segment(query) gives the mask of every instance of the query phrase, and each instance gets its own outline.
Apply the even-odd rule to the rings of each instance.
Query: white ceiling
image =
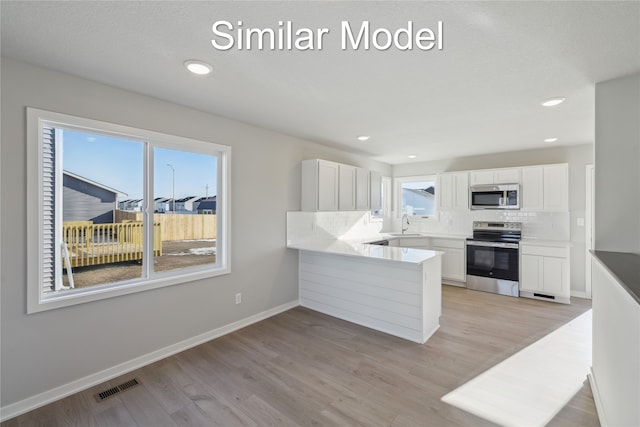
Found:
[[[594,83],[640,71],[640,2],[585,1],[481,2],[442,1],[438,2],[202,2],[135,1],[129,2],[1,1],[2,55],[7,56],[274,130],[364,154],[384,162],[395,164],[549,146],[543,139],[558,136],[561,146],[594,142]],[[217,20],[243,21],[245,27],[278,27],[278,21],[292,20],[294,28],[331,28],[321,51],[222,51],[213,49],[211,25]],[[341,51],[340,46],[340,22],[347,20],[357,29],[363,20],[370,20],[372,28],[399,29],[412,20],[415,27],[436,28],[438,19],[444,23],[444,50]],[[212,63],[215,72],[206,77],[195,77],[183,69],[183,60],[196,58]],[[542,109],[540,101],[555,96],[567,97],[567,101],[558,107]],[[372,135],[368,142],[358,142],[356,135]]]

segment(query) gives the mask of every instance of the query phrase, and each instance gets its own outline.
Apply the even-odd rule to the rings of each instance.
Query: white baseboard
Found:
[[[602,405],[602,401],[596,382],[593,372],[593,368],[591,368],[587,376],[590,384],[596,408],[597,415],[601,426],[608,426],[605,415],[604,409]]]
[[[251,316],[171,345],[104,370],[79,379],[20,401],[5,406],[0,409],[0,422],[2,422],[73,394],[94,386],[180,352],[243,328],[298,306],[300,301],[295,300]]]
[[[587,298],[586,292],[582,291],[573,291],[573,289],[570,293],[571,298],[572,297],[581,298]]]

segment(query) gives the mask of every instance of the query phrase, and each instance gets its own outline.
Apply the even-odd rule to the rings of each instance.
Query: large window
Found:
[[[229,272],[228,187],[230,148],[226,146],[28,108],[28,222],[29,271],[28,290],[28,311],[33,312],[200,279]]]
[[[418,177],[404,177],[396,179],[397,211],[399,217],[406,215],[419,217],[425,219],[434,219],[437,213],[436,185],[437,181],[436,176],[420,176]]]

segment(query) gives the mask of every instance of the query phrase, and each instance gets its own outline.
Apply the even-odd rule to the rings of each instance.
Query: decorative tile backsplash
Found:
[[[535,238],[547,240],[570,240],[570,215],[567,211],[558,213],[497,210],[478,210],[476,211],[440,211],[438,221],[416,219],[412,220],[409,228],[409,232],[423,232],[465,235],[472,235],[472,221],[522,222],[523,238]],[[396,229],[400,227],[400,221],[398,220]]]
[[[438,220],[426,220],[418,218],[412,218],[407,232],[464,235],[472,236],[472,221],[510,221],[522,223],[523,238],[534,238],[548,240],[570,240],[570,215],[567,211],[557,213],[497,210],[479,210],[477,211],[440,211]],[[347,239],[374,238],[381,232],[392,232],[401,230],[401,219],[395,218],[391,221],[392,229],[383,229],[383,222],[378,218],[373,218],[369,211],[350,211],[348,212],[287,212],[287,241],[296,242],[310,240],[329,240],[339,238]]]
[[[347,239],[365,238],[370,236],[375,238],[381,231],[383,222],[377,218],[372,218],[371,213],[367,211],[349,211],[347,212],[287,212],[287,240],[291,242],[296,242],[310,240],[318,240],[342,238]]]

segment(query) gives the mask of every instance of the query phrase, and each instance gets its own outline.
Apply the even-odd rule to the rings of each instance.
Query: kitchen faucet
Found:
[[[410,224],[407,213],[406,215],[405,213],[402,217],[401,230],[403,235],[408,229]],[[405,221],[406,219],[406,228],[404,227]]]

